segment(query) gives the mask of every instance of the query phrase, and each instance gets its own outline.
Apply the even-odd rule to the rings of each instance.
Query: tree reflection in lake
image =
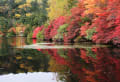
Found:
[[[63,76],[65,77],[63,78],[68,80],[68,82],[79,82],[77,81],[84,82],[115,82],[113,81],[118,82],[120,81],[119,75],[120,77],[120,49],[116,48],[96,48],[86,49],[80,48],[82,49],[60,49],[62,50],[56,49],[51,49],[47,50],[49,54],[54,60],[53,64],[50,63],[50,68],[55,71],[55,70],[61,74],[61,71],[63,75],[61,76]],[[56,65],[56,69],[53,67],[51,67],[55,65],[54,61],[58,65]],[[62,68],[58,68],[57,66],[60,65],[61,67]],[[64,70],[60,69],[63,68]],[[44,53],[44,50],[43,51]]]
[[[64,82],[119,82],[120,80],[120,50],[119,48],[103,47],[93,46],[95,47],[76,48],[71,48],[65,49],[67,48],[53,49],[40,49],[38,48],[37,50],[33,49],[29,49],[15,48],[10,45],[12,43],[8,43],[11,41],[3,40],[1,44],[0,51],[1,55],[0,56],[0,73],[1,75],[5,74],[14,73],[14,74],[32,72],[53,72],[58,74],[53,77],[58,79],[56,80],[60,80]],[[54,46],[54,44],[43,44],[45,45]],[[8,53],[2,52],[2,49],[6,51]]]

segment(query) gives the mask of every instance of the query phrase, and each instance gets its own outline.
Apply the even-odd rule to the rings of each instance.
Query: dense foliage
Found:
[[[85,0],[80,0],[73,2],[71,1],[71,3],[75,3],[71,6],[73,7],[68,8],[70,1],[68,0],[64,2],[58,3],[59,1],[57,0],[55,1],[51,1],[47,2],[49,3],[48,15],[50,22],[50,24],[45,28],[44,33],[45,38],[49,40],[50,39],[54,40],[57,39],[62,39],[62,41],[67,42],[73,42],[77,41],[77,42],[84,39],[85,40],[90,40],[96,43],[111,43],[115,44],[115,45],[120,43],[119,27],[120,19],[120,14],[119,16],[120,10],[120,5],[119,7],[120,0],[91,0],[93,1]],[[64,11],[68,11],[70,12],[65,12],[59,11],[59,14],[57,13],[59,9],[57,8],[61,8]],[[60,19],[63,15],[64,19]],[[56,10],[56,13],[52,13],[55,12]],[[63,3],[65,4],[60,4]],[[51,5],[54,4],[56,5]]]
[[[29,0],[31,1],[25,0],[1,0],[0,3],[3,5],[0,5],[0,24],[0,28],[2,32],[6,32],[9,28],[14,27],[21,27],[21,25],[23,25],[22,27],[26,27],[26,31],[20,30],[19,31],[24,31],[25,36],[28,36],[30,32],[31,34],[33,31],[33,38],[37,38],[39,39],[41,38],[45,40],[49,40],[69,42],[76,42],[84,40],[89,41],[87,40],[92,41],[96,43],[110,43],[115,44],[115,45],[120,43],[120,33],[119,35],[120,29],[119,31],[120,25],[120,14],[119,16],[120,10],[120,5],[119,7],[120,0],[90,0],[92,1],[86,0],[48,0],[50,1],[44,0]],[[21,34],[17,32],[18,28],[16,28],[16,34]],[[36,31],[36,27],[40,27],[41,30],[37,29]],[[39,34],[39,35],[36,34],[40,33]]]
[[[33,27],[39,26],[43,24],[44,24],[47,19],[47,13],[46,8],[48,7],[47,4],[47,0],[1,0],[0,3],[0,28],[1,26],[0,31],[4,32],[2,33],[7,33],[9,31],[10,33],[9,29],[12,29],[10,28],[15,27],[16,31],[17,29],[21,29],[16,27],[21,27],[22,29],[21,25],[23,25],[26,27],[25,29],[28,31],[23,31],[27,33],[24,33],[26,37],[33,29]],[[20,33],[23,30],[19,30]],[[29,28],[31,29],[26,29],[28,27]],[[19,25],[19,26],[16,25],[20,24]],[[17,34],[19,34],[18,32]]]

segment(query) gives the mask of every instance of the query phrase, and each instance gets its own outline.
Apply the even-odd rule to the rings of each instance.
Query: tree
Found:
[[[66,16],[64,15],[68,14],[69,10],[74,6],[77,1],[78,0],[49,0],[48,3],[49,8],[47,9],[48,11],[48,16],[50,20],[54,20],[54,19],[59,17],[60,16]]]

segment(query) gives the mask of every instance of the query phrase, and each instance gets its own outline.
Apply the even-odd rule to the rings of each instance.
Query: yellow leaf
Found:
[[[15,14],[16,19],[17,18],[21,17],[21,15],[19,14]]]
[[[26,58],[30,60],[33,58],[29,56]]]
[[[19,60],[23,58],[21,56],[17,56],[16,59]]]
[[[33,14],[29,13],[26,13],[26,16],[31,16]]]
[[[15,3],[19,3],[23,0],[15,0]]]

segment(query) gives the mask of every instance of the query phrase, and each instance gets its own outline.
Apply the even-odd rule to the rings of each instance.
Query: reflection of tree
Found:
[[[49,69],[47,70],[58,73],[59,74],[54,77],[55,79],[56,77],[58,81],[59,79],[64,81],[64,78],[66,78],[67,74],[66,72],[70,69],[65,65],[61,65],[57,64],[57,62],[52,58],[50,58],[49,65]],[[66,75],[66,76],[65,77],[65,75]]]
[[[120,80],[119,75],[120,77],[120,61],[119,57],[120,59],[119,52],[120,54],[120,49],[114,48],[113,49],[103,48],[105,49],[99,48],[96,53],[97,53],[97,56],[98,60],[96,62],[96,66],[95,64],[96,69],[102,70],[99,72],[99,79],[102,79],[103,81],[104,82],[108,81],[111,82],[116,81],[116,82]]]
[[[11,40],[5,39],[4,38],[0,40],[0,45],[1,43],[0,48],[0,74],[16,73],[27,72],[42,71],[43,71],[47,72],[48,70],[48,65],[49,57],[48,57],[40,52],[36,50],[28,49],[30,50],[22,49],[16,49],[11,46],[17,46],[15,45],[10,46],[11,44],[15,44],[20,41],[16,40],[16,38],[12,40],[11,38]]]
[[[1,38],[2,40],[1,39],[0,50],[0,56],[9,55],[7,54],[12,53],[10,52],[14,49],[12,48],[11,47],[6,39],[7,38]]]
[[[5,72],[12,73],[28,72],[40,71],[44,71],[47,72],[48,70],[48,57],[44,55],[40,52],[36,50],[22,50],[18,49],[17,51],[16,49],[16,53],[11,53],[15,55],[11,55],[1,56],[0,59],[0,67],[4,69],[6,70],[2,70],[1,74]]]
[[[13,37],[8,39],[10,45],[14,47],[21,47],[27,44],[25,42],[26,38],[24,37]]]
[[[89,49],[63,49],[59,50],[55,49],[51,49],[47,50],[48,54],[50,54],[53,59],[49,62],[50,66],[49,70],[54,71],[58,71],[60,80],[62,75],[63,76],[64,76],[62,80],[65,79],[70,82],[74,81],[75,82],[81,81],[84,82],[98,82],[96,81],[105,82],[114,82],[112,81],[118,82],[120,79],[119,80],[120,72],[120,59],[119,52],[120,54],[120,49],[114,48],[115,49],[103,48],[93,48]],[[45,50],[41,51],[44,52],[44,51]],[[64,68],[62,67],[63,65],[64,67]],[[60,52],[61,50],[61,54]],[[68,69],[65,69],[66,68]],[[71,75],[72,74],[74,75]]]

